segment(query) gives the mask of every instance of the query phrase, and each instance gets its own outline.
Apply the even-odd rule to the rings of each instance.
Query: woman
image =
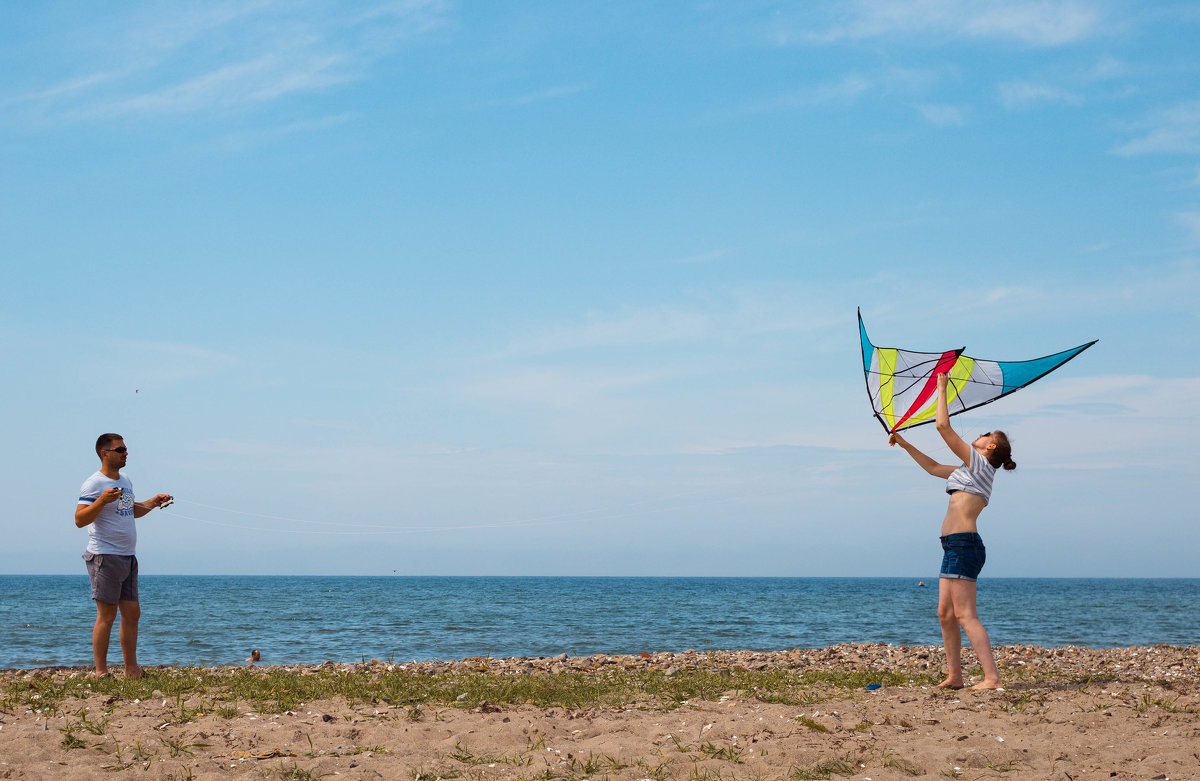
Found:
[[[959,437],[949,423],[946,394],[948,376],[942,373],[937,375],[938,398],[937,402],[936,427],[950,449],[962,462],[963,466],[941,465],[917,449],[896,433],[889,435],[889,445],[899,445],[929,474],[946,479],[949,504],[941,529],[941,541],[944,553],[939,582],[939,617],[947,658],[948,676],[938,686],[950,688],[962,688],[960,625],[967,636],[983,669],[984,679],[972,689],[992,689],[1000,687],[1000,680],[987,633],[977,615],[976,600],[976,580],[985,560],[985,548],[977,530],[978,517],[988,503],[996,469],[1014,470],[1008,437],[1003,432],[995,431],[981,435],[969,445]]]

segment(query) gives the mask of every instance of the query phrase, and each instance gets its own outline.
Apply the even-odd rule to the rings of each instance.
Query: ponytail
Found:
[[[992,431],[991,434],[996,446],[988,455],[988,462],[995,468],[1002,468],[1007,471],[1015,470],[1017,465],[1011,458],[1011,444],[1006,434],[1001,431]]]

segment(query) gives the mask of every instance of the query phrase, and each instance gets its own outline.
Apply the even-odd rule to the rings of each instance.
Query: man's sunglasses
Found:
[[[103,449],[107,452],[115,452],[121,454],[126,454],[128,451],[126,446],[122,446],[117,448],[107,449]]]

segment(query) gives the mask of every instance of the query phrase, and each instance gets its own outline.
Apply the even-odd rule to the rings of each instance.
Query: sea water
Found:
[[[911,578],[403,577],[146,576],[139,579],[141,608],[139,662],[150,665],[220,665],[243,661],[252,649],[260,649],[265,663],[283,664],[331,661],[457,659],[473,656],[535,656],[724,649],[772,650],[819,647],[841,643],[941,644],[935,579],[923,587]],[[1200,645],[1200,579],[991,579],[979,583],[979,609],[994,644],[1078,645],[1104,647],[1157,644]],[[0,576],[0,669],[91,664],[90,634],[95,613],[86,576],[11,576]],[[119,664],[120,652],[114,629],[109,659]]]

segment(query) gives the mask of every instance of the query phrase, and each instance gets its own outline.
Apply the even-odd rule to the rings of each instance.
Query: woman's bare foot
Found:
[[[999,690],[1003,688],[999,680],[990,680],[986,679],[969,688],[972,690]]]
[[[955,689],[959,689],[963,688],[963,682],[960,678],[948,677],[936,686],[942,688]]]
[[[125,669],[125,677],[128,679],[138,679],[142,677],[144,672],[141,666],[127,666]]]

